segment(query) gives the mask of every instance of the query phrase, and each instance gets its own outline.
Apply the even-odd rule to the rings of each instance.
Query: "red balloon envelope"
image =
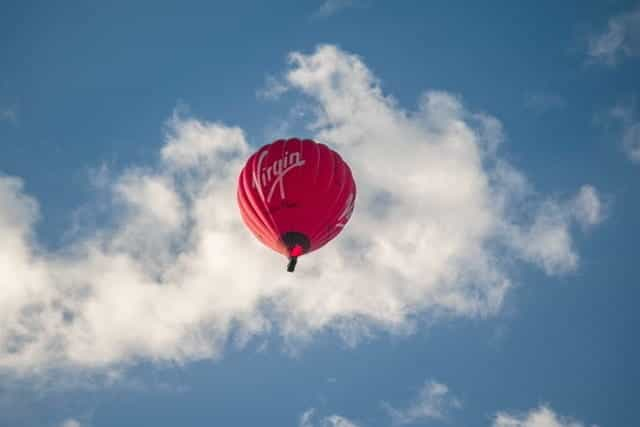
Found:
[[[308,139],[301,140],[293,138],[286,140],[282,139],[263,146],[249,158],[239,177],[237,197],[242,217],[246,225],[261,242],[273,249],[289,257],[288,271],[293,271],[299,256],[319,249],[340,233],[348,221],[353,210],[356,194],[356,187],[350,168],[336,152],[324,145]]]

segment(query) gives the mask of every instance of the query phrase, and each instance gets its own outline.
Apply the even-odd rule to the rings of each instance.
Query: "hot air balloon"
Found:
[[[243,221],[253,234],[265,245],[289,258],[287,271],[294,272],[298,257],[321,248],[340,233],[347,223],[353,211],[356,195],[356,187],[350,168],[340,155],[325,145],[309,139],[290,138],[277,140],[263,146],[248,159],[238,178],[237,199]]]

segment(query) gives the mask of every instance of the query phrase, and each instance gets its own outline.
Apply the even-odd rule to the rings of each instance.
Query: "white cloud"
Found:
[[[493,427],[586,427],[583,423],[569,418],[557,415],[553,410],[546,406],[541,406],[532,410],[525,414],[516,415],[503,412],[499,412],[494,418]]]
[[[637,117],[637,114],[632,105],[627,105],[619,104],[610,110],[610,115],[617,121],[621,128],[621,139],[623,149],[629,158],[633,163],[640,164],[640,121]]]
[[[275,328],[287,341],[308,338],[320,330],[331,328],[352,343],[378,329],[399,333],[411,332],[412,320],[423,313],[486,317],[498,311],[512,282],[506,266],[513,257],[534,263],[553,275],[577,268],[579,257],[572,243],[573,224],[586,225],[597,222],[599,201],[596,189],[581,190],[576,199],[550,200],[535,192],[525,177],[497,155],[504,136],[500,121],[487,115],[469,112],[458,96],[434,91],[423,94],[417,111],[405,111],[383,93],[375,78],[360,59],[333,46],[322,46],[309,55],[294,53],[283,83],[306,99],[315,115],[309,134],[337,148],[355,171],[359,194],[353,219],[340,237],[317,253],[304,257],[294,275],[284,272],[285,259],[260,245],[245,228],[238,213],[235,196],[237,176],[251,150],[241,129],[176,115],[169,120],[160,164],[153,168],[132,168],[119,175],[100,173],[102,187],[112,201],[112,226],[83,235],[56,253],[39,247],[33,228],[38,216],[38,202],[24,193],[20,179],[0,176],[0,281],[3,285],[0,301],[0,370],[32,372],[54,366],[97,368],[145,360],[182,362],[220,356],[229,340],[241,345],[254,336]]]
[[[573,199],[565,202],[561,202],[550,199],[546,200],[537,207],[534,221],[528,227],[515,227],[507,224],[504,231],[511,241],[513,246],[519,249],[519,254],[523,259],[541,265],[548,274],[560,273],[570,271],[576,268],[578,263],[578,256],[573,247],[571,236],[570,225],[575,221],[584,228],[588,228],[601,222],[603,218],[603,208],[596,189],[589,185],[583,185]]]
[[[599,196],[596,189],[589,185],[583,185],[573,201],[573,214],[575,218],[583,227],[587,227],[598,224],[603,220],[605,213]]]
[[[338,415],[333,415],[325,417],[319,420],[319,422],[314,422],[315,409],[311,408],[304,412],[301,416],[299,422],[299,427],[358,427],[358,425],[348,419]]]
[[[81,423],[78,421],[74,419],[68,419],[66,420],[60,424],[60,427],[81,427]]]
[[[640,55],[640,7],[627,13],[609,19],[607,30],[599,34],[594,35],[589,39],[588,50],[588,54],[592,60],[604,63],[610,65],[615,65],[626,57],[632,57]]]
[[[176,113],[169,122],[167,141],[161,152],[162,157],[167,166],[184,170],[192,168],[226,167],[232,165],[232,162],[223,162],[224,158],[234,159],[247,153],[248,147],[243,131],[236,127],[227,127],[219,123],[206,123],[193,119],[185,119]]]
[[[383,403],[383,406],[391,417],[393,425],[399,425],[412,424],[418,422],[423,422],[432,419],[446,419],[451,409],[461,408],[461,403],[456,397],[452,396],[447,386],[444,384],[433,381],[428,381],[423,386],[419,392],[417,397],[404,409],[396,409],[387,403]]]

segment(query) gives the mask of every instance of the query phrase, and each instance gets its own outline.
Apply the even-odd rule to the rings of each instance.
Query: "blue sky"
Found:
[[[634,425],[640,351],[636,338],[638,286],[635,239],[639,234],[640,114],[640,4],[634,1],[497,3],[329,0],[297,2],[117,2],[64,5],[30,2],[3,5],[0,23],[0,284],[0,426],[192,426],[201,425],[328,427],[423,425],[428,426],[561,427]],[[242,227],[234,200],[235,180],[243,161],[262,144],[291,135],[315,137],[340,151],[351,162],[360,194],[353,217],[338,240],[300,263],[294,278],[285,275],[283,260],[258,244]],[[228,267],[240,257],[244,266],[237,271]]]

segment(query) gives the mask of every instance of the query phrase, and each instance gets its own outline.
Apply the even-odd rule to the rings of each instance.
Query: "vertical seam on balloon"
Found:
[[[267,214],[268,215],[274,230],[274,235],[278,238],[280,238],[280,229],[273,216],[269,208],[269,204],[268,203],[266,199],[265,201],[264,195],[262,191],[260,191],[260,194],[263,205]],[[280,142],[280,143],[284,143],[284,140],[278,140],[272,143],[269,145],[273,148],[275,143],[276,144]]]
[[[335,165],[337,164],[341,167],[343,179],[342,180],[340,189],[329,209],[327,209],[328,216],[327,220],[321,223],[314,231],[311,241],[319,241],[319,237],[323,237],[330,232],[325,231],[328,224],[336,220],[335,213],[336,207],[340,201],[347,186],[347,166],[338,154],[334,150],[329,150],[332,155],[333,161],[333,170],[335,170]],[[328,188],[325,192],[329,192],[336,177],[336,174],[334,173]],[[351,177],[349,173],[349,178]]]
[[[272,215],[269,210],[268,205],[266,204],[262,190],[260,181],[256,182],[255,181],[256,162],[257,156],[263,152],[268,152],[268,148],[273,144],[269,144],[253,156],[250,161],[250,168],[253,172],[252,181],[255,182],[260,200],[262,202],[264,214],[268,215],[269,222],[266,217],[262,218],[265,215],[260,215],[261,211],[256,205],[256,203],[250,190],[246,188],[246,181],[245,184],[245,190],[251,196],[249,199],[254,209],[259,215],[261,219],[270,230],[275,237],[278,233],[278,228]]]
[[[248,206],[251,211],[247,213],[253,217],[254,223],[261,229],[264,234],[269,235],[270,240],[272,240],[275,233],[266,221],[263,215],[260,214],[260,210],[256,207],[251,189],[247,187],[248,176],[247,178],[247,170],[245,169],[241,174],[241,181],[240,183],[244,198],[244,200]]]
[[[259,220],[259,221],[270,236],[272,242],[278,242],[278,237],[277,228],[274,226],[275,224],[269,222],[267,215],[263,213],[263,210],[259,209],[258,203],[256,199],[251,192],[250,188],[250,184],[248,184],[248,179],[243,182],[244,189],[247,194],[247,199],[252,209],[256,214]]]
[[[273,144],[269,144],[259,151],[253,159],[251,168],[253,172],[252,179],[256,187],[259,198],[262,203],[264,209],[263,210],[269,217],[271,225],[272,225],[275,233],[276,226],[275,228],[275,222],[269,210],[268,204],[265,199],[262,187],[262,182],[260,178],[261,171],[260,169],[262,165],[262,160],[268,156],[269,152],[269,148],[273,148]]]
[[[285,197],[284,190],[284,176],[286,173],[285,167],[281,166],[280,171],[281,176],[279,177],[281,180],[279,185],[281,194],[282,201]],[[286,147],[287,143],[292,139],[284,139],[282,146],[282,151],[279,159],[285,159]],[[274,181],[267,199],[270,203],[273,192],[275,188],[275,181]]]
[[[317,154],[316,152],[316,158],[315,175],[313,185],[314,189],[316,185],[318,180],[320,167],[320,162],[321,158],[320,151],[320,146],[319,144],[315,144],[314,143]]]
[[[336,178],[336,172],[335,174],[336,166],[336,160],[340,160],[339,164],[343,165],[340,156],[336,152],[325,146],[324,149],[328,151],[332,160],[331,167],[332,174],[326,189],[324,189],[323,193],[326,194],[330,192],[333,184]],[[318,228],[314,232],[314,237],[322,233],[322,229],[333,219],[328,218],[326,222],[321,225],[322,228]],[[335,205],[339,197],[335,197],[333,204]],[[343,186],[344,186],[344,181],[342,182]],[[327,212],[331,212],[328,209]]]
[[[334,210],[334,206],[339,206],[338,201],[344,200],[345,204],[348,197],[344,199],[345,194],[349,191],[349,187],[353,192],[353,198],[350,204],[355,206],[356,191],[355,182],[350,167],[342,160],[340,156],[336,154],[341,161],[346,177],[343,181],[343,185],[334,205],[332,207],[330,214],[330,221],[326,221],[328,222],[341,218],[336,215],[341,215],[340,210]],[[319,231],[315,237],[318,241],[322,242],[320,246],[322,246],[339,234],[342,228],[339,230],[337,226],[333,229],[325,232],[326,226],[323,226]]]
[[[239,180],[239,186],[237,194],[238,203],[240,204],[241,209],[240,209],[242,218],[252,231],[256,231],[261,234],[263,234],[264,239],[271,241],[273,238],[270,231],[262,221],[257,216],[253,207],[247,198],[243,181],[243,172]]]

